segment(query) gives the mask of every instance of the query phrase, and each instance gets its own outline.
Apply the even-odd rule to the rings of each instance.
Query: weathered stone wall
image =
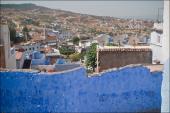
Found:
[[[100,70],[98,71],[101,71],[112,68],[125,66],[131,64],[151,64],[152,62],[152,51],[99,51],[99,64]]]
[[[0,45],[0,66],[1,68],[5,68],[6,67],[5,62],[5,57],[4,50],[4,46],[2,45]]]
[[[150,73],[149,69],[142,67],[139,66],[135,67],[128,67],[120,70],[101,73],[101,76],[97,76],[89,78],[84,68],[79,68],[69,71],[62,73],[56,73],[52,74],[44,73],[15,72],[0,72],[0,108],[1,112],[126,112],[158,111],[160,111],[161,101],[161,96],[160,94],[162,78],[162,73],[160,72]]]

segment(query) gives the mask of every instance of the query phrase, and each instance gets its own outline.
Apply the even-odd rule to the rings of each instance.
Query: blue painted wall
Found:
[[[136,112],[147,111],[159,111],[161,106],[161,94],[160,94],[162,78],[162,73],[160,72],[151,73],[147,68],[138,66],[139,67],[129,67],[116,71],[105,72],[101,76],[88,78],[85,68],[80,68],[76,70],[64,73],[56,74],[42,74],[23,72],[0,72],[0,85],[1,83],[0,100],[1,112],[63,112],[91,112],[95,111],[106,112],[121,112],[125,111],[130,112],[138,111]]]
[[[32,67],[38,65],[43,65],[47,63],[45,62],[49,59],[46,60],[45,54],[41,53],[38,51],[34,51],[32,54],[32,58],[31,63]]]

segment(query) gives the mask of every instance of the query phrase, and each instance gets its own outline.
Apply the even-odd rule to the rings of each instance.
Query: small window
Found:
[[[27,49],[24,50],[27,51]]]
[[[31,49],[34,50],[34,47]]]
[[[28,49],[31,50],[31,48]]]

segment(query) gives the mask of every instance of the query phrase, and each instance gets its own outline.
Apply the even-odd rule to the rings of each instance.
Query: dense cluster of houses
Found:
[[[1,55],[1,67],[14,68],[22,69],[23,68],[37,68],[39,64],[40,65],[55,65],[59,59],[63,58],[63,57],[60,53],[59,49],[58,49],[63,43],[69,47],[73,48],[77,53],[80,53],[85,50],[85,51],[88,50],[91,45],[91,44],[96,43],[98,44],[98,48],[102,48],[102,51],[109,50],[106,48],[110,48],[111,54],[117,54],[115,53],[122,50],[115,51],[113,51],[117,48],[122,48],[123,50],[128,47],[129,49],[135,49],[134,51],[138,51],[136,54],[140,54],[140,50],[143,47],[149,48],[149,50],[154,53],[142,57],[145,57],[152,58],[151,62],[148,59],[147,63],[162,63],[160,59],[160,55],[161,55],[158,50],[162,47],[161,43],[162,37],[162,28],[161,23],[155,23],[153,28],[153,32],[151,33],[151,37],[150,37],[143,35],[131,35],[125,34],[116,36],[113,35],[111,36],[105,33],[92,37],[85,35],[82,37],[77,37],[80,39],[78,45],[74,45],[72,41],[71,41],[74,36],[69,32],[62,31],[58,25],[59,24],[53,23],[52,23],[50,28],[37,28],[29,26],[31,30],[29,33],[31,40],[26,41],[15,45],[15,49],[11,49],[10,45],[9,36],[10,38],[9,32],[8,25],[2,24],[1,27],[1,38],[2,42],[1,47],[1,51],[4,56]],[[18,30],[16,35],[21,37],[22,39],[22,30]],[[15,57],[11,57],[13,60],[10,61],[10,64],[8,64],[8,62],[10,58],[5,58],[8,56],[12,56],[10,55],[15,55]],[[3,53],[8,53],[8,51],[12,51],[13,50],[13,54],[8,55]],[[110,65],[109,67],[112,68],[117,66]],[[143,63],[137,61],[134,63]],[[131,63],[131,62],[127,63],[124,63],[127,65]],[[103,58],[101,58],[98,55],[99,59],[99,60]],[[128,55],[131,52],[127,52]],[[10,47],[5,47],[7,45]],[[70,61],[69,63],[67,62],[70,66]],[[9,66],[7,65],[12,65],[14,66]],[[105,57],[109,57],[109,54],[108,56]],[[116,59],[117,57],[113,58]],[[7,40],[6,42],[4,41]]]

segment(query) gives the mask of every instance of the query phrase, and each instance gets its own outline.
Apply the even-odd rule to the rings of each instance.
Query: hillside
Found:
[[[147,34],[151,31],[150,30],[148,31],[145,29],[150,29],[153,25],[153,23],[149,21],[146,21],[138,19],[125,19],[112,17],[106,16],[97,16],[93,15],[76,13],[74,12],[57,9],[53,9],[29,3],[26,4],[1,4],[1,16],[5,19],[12,19],[17,22],[22,23],[27,19],[31,19],[33,21],[37,23],[40,23],[40,25],[46,24],[46,26],[50,26],[51,23],[57,23],[61,25],[59,26],[65,26],[62,28],[68,28],[66,29],[74,30],[75,33],[80,32],[83,34],[87,34],[93,31],[95,33],[105,32],[106,33],[110,32],[119,33],[142,33],[147,31]],[[113,29],[114,26],[114,31]]]
[[[61,13],[62,16],[66,16],[67,18],[68,14],[70,16],[75,16],[80,15],[85,17],[90,16],[95,19],[101,19],[105,16],[99,16],[86,14],[82,14],[69,11],[61,10],[57,9],[51,9],[46,7],[40,6],[34,5],[36,4],[29,3],[26,3],[22,4],[0,4],[1,9],[8,9],[23,10],[32,10],[37,9],[42,11],[43,12],[53,12],[55,10],[55,12],[60,13]]]
[[[34,9],[38,7],[34,4],[28,3],[24,3],[26,4],[0,4],[1,8],[5,8],[14,9],[20,9],[24,10],[29,9]]]

